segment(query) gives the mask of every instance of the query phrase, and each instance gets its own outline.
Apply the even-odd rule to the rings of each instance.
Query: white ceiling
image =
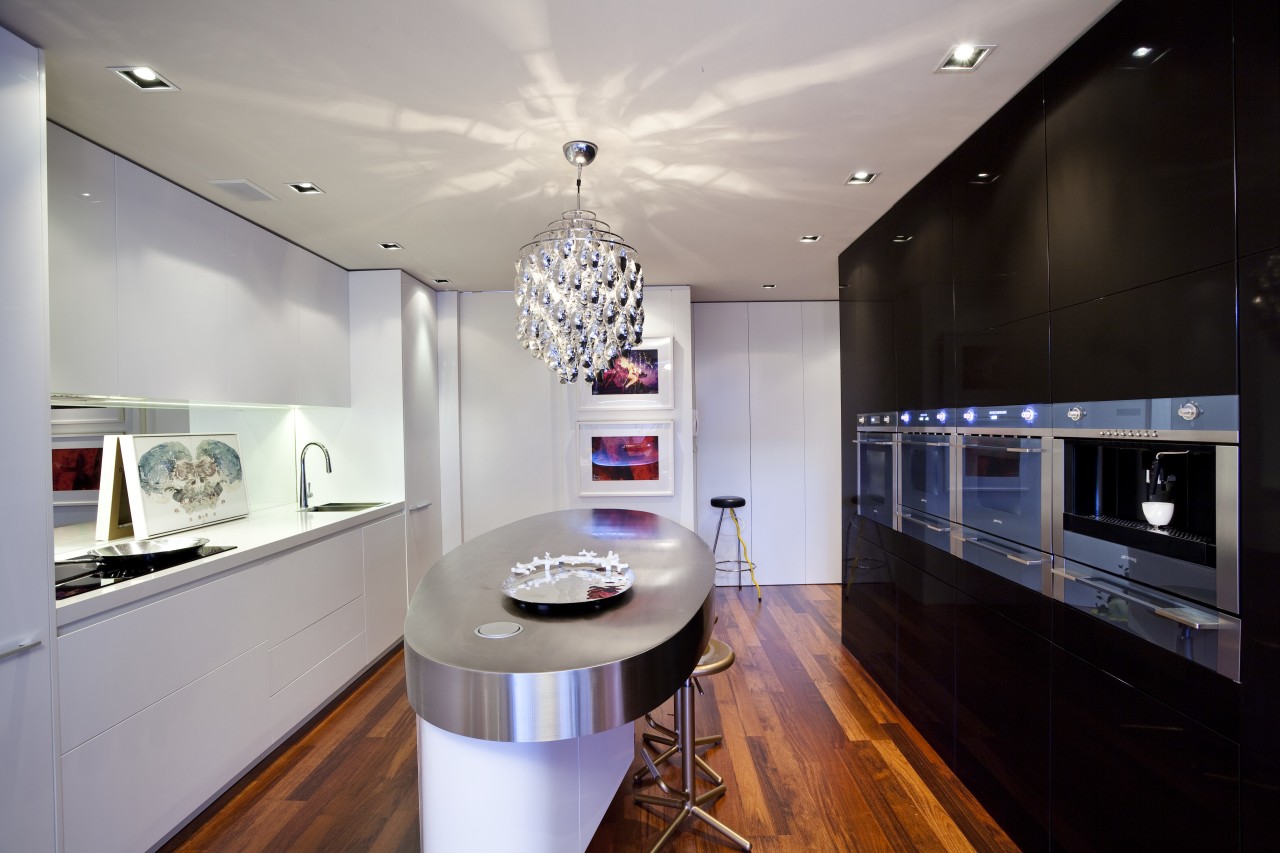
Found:
[[[1110,7],[1112,0],[740,0],[366,0],[0,0],[0,24],[45,50],[50,119],[349,269],[401,267],[424,281],[446,278],[459,290],[510,290],[515,251],[562,211],[574,208],[574,170],[563,160],[562,143],[580,137],[600,144],[600,156],[584,173],[582,202],[637,248],[650,285],[692,285],[694,301],[834,299],[839,252]],[[1000,45],[976,73],[933,74],[948,46],[962,41]],[[182,89],[179,93],[140,92],[104,69],[149,64]],[[206,181],[246,177],[281,200],[245,203]],[[318,183],[326,195],[298,197],[283,184],[304,179]],[[882,172],[871,186],[845,186],[843,180],[857,168]],[[398,241],[404,251],[382,251],[378,241]],[[796,242],[803,234],[822,234],[816,245]]]

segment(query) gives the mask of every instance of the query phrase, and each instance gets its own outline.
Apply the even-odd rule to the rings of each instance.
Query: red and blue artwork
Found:
[[[659,437],[655,435],[635,436],[591,436],[591,475],[593,481],[659,481]]]
[[[659,364],[658,349],[634,348],[626,353],[616,356],[592,383],[592,396],[643,395],[656,395],[660,392],[659,383]]]

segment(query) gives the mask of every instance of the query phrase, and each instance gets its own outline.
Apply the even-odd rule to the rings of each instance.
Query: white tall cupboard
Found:
[[[0,28],[0,223],[0,364],[0,399],[4,399],[4,417],[0,419],[0,533],[6,547],[0,563],[0,700],[4,707],[0,734],[0,849],[39,853],[56,850],[54,713],[51,646],[53,639],[51,487],[49,469],[47,278],[45,264],[45,128],[42,54],[38,50]]]

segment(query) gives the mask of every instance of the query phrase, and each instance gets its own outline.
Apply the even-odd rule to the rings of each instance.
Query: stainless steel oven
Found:
[[[885,526],[896,529],[895,509],[897,501],[897,414],[893,412],[858,414],[857,440],[858,448],[858,514]]]
[[[1050,552],[1052,535],[1050,519],[1052,462],[1046,407],[1031,405],[971,408],[961,414],[959,481],[959,520],[966,528],[1040,552]]]
[[[1058,486],[1053,514],[1054,596],[1060,600],[1238,681],[1239,677],[1238,496],[1238,426],[1236,396],[1068,403],[1054,406],[1054,476]]]
[[[899,530],[944,550],[950,550],[951,523],[955,517],[955,501],[952,487],[954,450],[954,410],[936,409],[924,411],[905,411],[899,414],[899,471],[898,502]]]

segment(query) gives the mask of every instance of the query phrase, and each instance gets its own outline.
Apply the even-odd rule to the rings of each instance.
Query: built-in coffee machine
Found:
[[[1235,396],[1065,403],[1053,407],[1055,505],[1053,511],[1054,597],[1238,681],[1240,638],[1237,540],[1238,536],[1238,404]]]

